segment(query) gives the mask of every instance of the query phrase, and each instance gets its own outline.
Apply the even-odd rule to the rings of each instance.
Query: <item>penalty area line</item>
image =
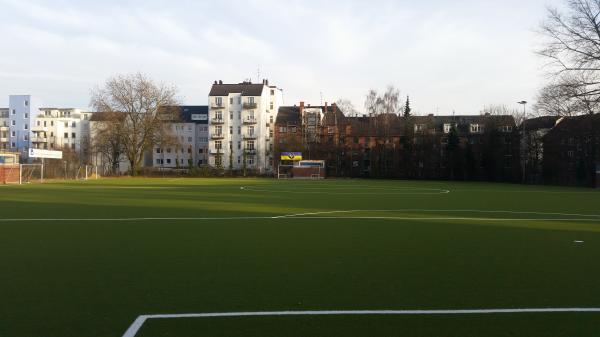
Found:
[[[204,313],[170,314],[162,314],[142,315],[138,316],[126,331],[122,337],[135,337],[138,332],[146,321],[150,319],[203,318],[234,317],[258,317],[281,316],[315,316],[338,315],[479,315],[502,314],[544,313],[600,313],[600,308],[525,308],[521,309],[457,309],[435,310],[345,310],[281,311],[238,312]]]

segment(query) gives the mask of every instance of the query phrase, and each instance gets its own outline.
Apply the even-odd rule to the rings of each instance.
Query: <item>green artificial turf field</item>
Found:
[[[138,315],[275,311],[368,310],[432,310],[566,308],[600,308],[600,192],[586,189],[471,183],[344,180],[310,181],[281,181],[262,179],[144,179],[139,178],[0,187],[0,337],[122,337]],[[436,315],[366,315],[148,318],[134,336],[154,336],[376,336],[600,336],[600,312],[557,313],[440,314]]]

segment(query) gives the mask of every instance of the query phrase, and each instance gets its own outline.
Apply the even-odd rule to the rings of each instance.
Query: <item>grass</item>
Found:
[[[340,180],[313,182],[242,179],[144,179],[140,178],[0,187],[1,219],[30,219],[0,222],[0,336],[93,337],[121,336],[139,314],[288,310],[445,309],[564,307],[600,307],[600,207],[600,192],[585,189],[470,183]],[[149,320],[136,336],[534,336],[597,336],[600,332],[600,314],[520,314],[418,317],[277,317]],[[126,221],[35,221],[31,219],[73,219],[77,218],[125,219],[138,218],[164,218]],[[279,218],[272,217],[317,212],[321,214]],[[329,213],[342,210],[361,210],[353,213]],[[479,212],[474,210],[534,213]],[[247,219],[198,219],[247,217]]]

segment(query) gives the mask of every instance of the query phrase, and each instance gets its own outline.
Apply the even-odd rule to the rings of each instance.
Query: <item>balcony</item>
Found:
[[[257,124],[258,120],[254,117],[246,117],[243,119],[243,123],[246,124]]]
[[[245,152],[246,155],[255,155],[257,154],[257,150],[255,149],[246,149]]]
[[[7,126],[0,126],[0,131],[9,131],[9,127]]]
[[[211,104],[211,109],[214,110],[221,110],[225,108],[226,107],[222,104],[213,104],[215,103]]]
[[[257,108],[257,103],[243,103],[243,109],[246,110],[252,110]]]
[[[45,137],[32,137],[31,140],[32,143],[45,143],[47,142],[47,138]]]
[[[224,122],[225,122],[223,118],[211,118],[211,124],[224,124]]]
[[[0,138],[0,143],[7,143],[8,142],[8,138]]]
[[[225,135],[224,133],[213,133],[215,134],[211,134],[211,138],[214,139],[224,139]]]
[[[208,151],[210,155],[223,155],[224,153],[223,149],[209,149]]]
[[[48,128],[47,127],[39,126],[33,126],[31,129],[31,131],[36,132],[47,132],[48,130]]]
[[[252,140],[257,139],[257,134],[251,133],[247,133],[243,135],[243,138],[248,140]]]

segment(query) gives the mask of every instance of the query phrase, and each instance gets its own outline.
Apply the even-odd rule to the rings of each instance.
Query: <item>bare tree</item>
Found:
[[[114,112],[98,112],[94,118],[97,119],[91,123],[92,149],[94,156],[101,156],[102,162],[106,161],[107,162],[112,175],[117,174],[120,160],[124,149],[121,136],[123,132],[121,129],[123,125],[122,120],[124,115]]]
[[[351,101],[347,99],[339,99],[335,103],[339,109],[339,110],[343,112],[345,116],[350,117],[356,117],[360,114]]]
[[[510,109],[505,105],[495,105],[491,104],[493,105],[488,105],[483,108],[480,112],[481,115],[504,116],[511,116],[514,118],[516,125],[520,125],[527,117],[528,119],[528,114],[520,109]]]
[[[133,176],[139,171],[146,151],[151,150],[158,140],[167,130],[167,122],[175,119],[172,115],[175,110],[164,108],[178,105],[175,98],[176,91],[174,87],[156,83],[144,75],[138,73],[130,75],[119,75],[108,80],[102,88],[96,88],[92,93],[92,104],[98,111],[122,114],[120,121],[118,136],[123,147],[123,153],[126,157],[130,165],[130,172]]]
[[[577,99],[574,106],[580,108],[579,113],[592,113],[598,111],[597,105],[600,100],[600,0],[566,0],[566,11],[562,12],[555,8],[549,8],[547,17],[541,28],[542,35],[546,37],[543,47],[537,53],[549,61],[550,73],[554,78],[554,82],[548,87],[544,88],[540,94],[542,101],[541,112],[550,107],[554,109],[555,114],[572,114],[571,109],[556,105],[552,95],[570,99]]]

